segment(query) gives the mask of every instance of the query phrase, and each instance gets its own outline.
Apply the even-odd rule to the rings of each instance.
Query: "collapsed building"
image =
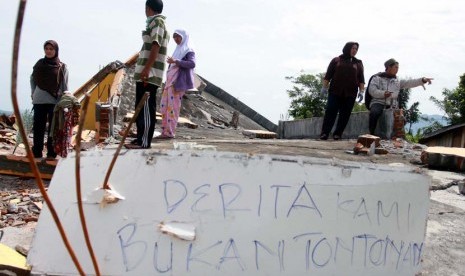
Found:
[[[126,127],[125,121],[133,115],[134,104],[132,70],[131,66],[134,57],[125,63],[117,62],[111,63],[100,71],[89,81],[76,91],[75,95],[81,99],[86,95],[89,95],[91,102],[85,122],[86,136],[89,148],[98,143],[102,143],[110,145],[114,142],[113,139],[119,135],[120,130]],[[180,122],[187,128],[196,129],[203,128],[204,131],[214,130],[230,133],[232,138],[238,138],[232,132],[239,133],[248,139],[247,133],[251,132],[255,137],[274,138],[278,137],[283,138],[279,134],[276,137],[275,131],[279,133],[279,127],[270,122],[236,99],[211,83],[199,76],[198,79],[198,89],[187,94],[183,102],[183,108],[180,115],[187,120]],[[298,167],[308,167],[309,171],[314,171],[309,179],[323,173],[330,167],[332,173],[328,174],[326,179],[332,179],[335,175],[338,180],[344,181],[353,178],[352,173],[356,175],[363,171],[371,173],[386,172],[402,175],[406,177],[398,182],[396,188],[400,190],[400,186],[406,184],[402,182],[411,179],[422,179],[422,177],[417,178],[416,172],[412,175],[410,171],[393,169],[384,167],[380,168],[362,165],[357,165],[353,163],[347,163],[335,161],[322,161],[304,158],[274,157],[269,158],[260,156],[255,157],[248,155],[237,155],[227,162],[238,163],[247,168],[255,162],[268,162],[272,167],[279,163],[277,167],[286,166],[287,163],[294,164]],[[336,248],[338,239],[335,240],[335,244],[324,242],[325,238],[324,236],[306,250],[312,249],[315,252],[313,257],[309,257],[307,265],[321,266],[326,261],[320,259],[325,251],[320,249],[319,244],[323,244],[332,249]],[[414,269],[418,269],[421,253],[422,243],[412,239],[403,253],[410,252],[412,259],[401,264]],[[145,155],[144,159],[137,159],[140,167],[148,165],[155,165],[152,158],[164,158],[162,153],[144,155],[143,151],[139,156],[136,152],[131,152],[125,157],[138,158]],[[235,252],[233,248],[235,245],[234,241],[228,240],[224,240],[223,256],[220,254],[225,261],[229,258],[238,260],[238,268],[242,269],[246,268],[240,263],[237,255],[228,255],[227,253]],[[288,141],[281,143],[273,141],[272,143],[267,143],[266,146],[277,146],[284,149],[288,144],[297,149],[309,150],[297,142],[293,143]],[[386,245],[383,250],[392,250],[398,248],[394,241],[385,239],[384,243],[376,241],[371,246],[382,244]],[[109,153],[104,154],[91,152],[88,155],[89,160],[93,158],[99,162],[109,159]],[[291,208],[287,210],[287,214],[294,212],[303,204],[297,203],[292,204],[292,201],[298,199],[298,196],[295,198],[286,198]],[[219,184],[215,186],[220,193],[225,191],[228,188],[238,188],[232,183],[225,183],[228,185]],[[253,168],[247,175],[257,183],[260,183],[260,175],[266,175],[265,173],[257,175]],[[352,214],[347,217],[365,217],[369,222],[369,217],[368,213],[359,212],[361,207]],[[307,185],[301,183],[295,188],[296,196],[307,190]],[[212,158],[220,163],[224,161],[223,158],[215,154],[206,154],[207,161]],[[284,256],[284,248],[284,244],[279,240],[276,255]],[[307,209],[313,210],[317,219],[319,209],[318,204],[306,205]],[[188,135],[182,134],[181,139],[199,139],[198,134]],[[256,191],[260,191],[257,198],[261,198],[265,183],[256,187]],[[275,173],[270,175],[267,181],[271,183],[280,175]],[[171,235],[177,235],[180,233],[160,227],[160,231],[166,231]],[[231,209],[224,207],[222,216],[226,217],[227,212],[234,212],[234,208]],[[370,261],[373,266],[380,264],[377,260],[367,260],[360,259],[360,263],[366,261]],[[397,150],[404,151],[405,144],[400,143],[396,146]],[[240,176],[245,170],[235,171],[231,169],[234,175]],[[359,239],[363,242],[363,237],[357,236],[345,237],[349,239]],[[146,178],[141,178],[134,182],[140,183],[149,180]],[[65,160],[68,171],[71,167],[70,160]],[[221,177],[214,172],[216,171],[210,169],[207,173]],[[97,176],[91,173],[91,178],[86,178],[86,183]],[[278,268],[284,264],[279,259],[276,263]],[[118,177],[123,178],[126,173],[120,171]],[[275,185],[268,188],[278,190],[280,186]],[[420,204],[420,208],[424,215],[425,206]],[[266,243],[256,243],[255,246],[266,246]],[[223,204],[229,205],[231,202],[223,199]],[[221,258],[216,267],[221,268],[222,263]],[[187,155],[194,159],[200,154]],[[378,201],[378,214],[386,210],[380,209]],[[365,199],[358,204],[363,207],[365,203]],[[254,209],[257,214],[263,209],[257,207],[257,210]],[[163,225],[172,226],[175,224],[171,222]],[[419,196],[412,193],[407,195],[413,197]],[[391,252],[388,258],[396,257]],[[252,145],[258,148],[258,144],[265,144],[264,142]],[[58,178],[63,179],[63,174],[59,174]],[[179,154],[179,158],[183,160],[183,156],[187,156]],[[342,201],[347,204],[353,200]],[[283,213],[279,215],[284,218],[286,213]],[[246,147],[248,143],[244,143],[240,145]],[[197,186],[196,190],[201,188],[206,186]],[[405,205],[406,210],[410,209],[410,206]],[[274,210],[269,205],[267,210]],[[133,267],[126,264],[126,269]],[[333,196],[339,194],[334,191]],[[273,250],[268,249],[267,252],[273,252]],[[390,186],[384,189],[395,188]],[[419,229],[424,226],[420,224],[415,224],[421,226]],[[179,225],[174,225],[177,230]],[[365,206],[371,212],[373,210]],[[368,237],[364,240],[368,243]],[[336,265],[332,261],[330,265]],[[41,253],[35,252],[36,256]],[[292,151],[293,154],[299,151]],[[128,229],[123,227],[120,230]],[[371,179],[376,179],[375,175]],[[389,190],[388,194],[394,190]],[[159,202],[164,202],[160,198]],[[45,242],[50,242],[46,238]],[[122,239],[126,236],[121,235]],[[93,164],[97,166],[98,162]],[[384,178],[379,178],[377,180],[381,180]],[[381,183],[384,184],[389,185],[389,183]],[[305,269],[305,263],[302,267]],[[330,155],[327,157],[335,157]],[[294,177],[299,174],[297,172]],[[359,180],[364,178],[356,178]],[[70,205],[74,205],[73,201]],[[280,211],[285,212],[281,208]],[[401,218],[406,219],[402,215]],[[250,220],[246,220],[251,224]],[[194,246],[194,242],[190,245]],[[286,272],[290,273],[290,269]],[[357,250],[362,249],[357,247]]]

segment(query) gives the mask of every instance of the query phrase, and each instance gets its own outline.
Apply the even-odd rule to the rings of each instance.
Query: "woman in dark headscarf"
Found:
[[[332,59],[329,65],[323,81],[323,86],[321,92],[324,95],[329,94],[320,137],[321,140],[327,140],[335,122],[336,118],[339,112],[339,116],[333,136],[333,140],[337,140],[341,139],[344,130],[349,120],[357,95],[359,89],[359,99],[363,99],[364,88],[365,84],[363,64],[361,60],[354,58],[358,51],[359,45],[357,42],[347,42],[343,49],[343,54]]]
[[[47,40],[44,44],[45,57],[37,61],[33,68],[33,72],[31,76],[31,94],[34,112],[33,119],[33,145],[32,150],[35,158],[42,158],[45,131],[48,122],[47,137],[47,158],[55,158],[56,154],[54,151],[52,138],[50,135],[50,128],[52,121],[54,108],[61,96],[63,92],[68,90],[68,72],[65,64],[60,61],[59,56],[59,48],[57,42],[53,40]]]

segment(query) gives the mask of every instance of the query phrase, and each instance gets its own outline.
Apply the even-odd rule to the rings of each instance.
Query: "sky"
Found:
[[[465,73],[465,38],[463,34],[465,7],[462,0],[437,1],[433,0],[393,0],[389,1],[363,0],[352,1],[338,0],[266,0],[165,0],[163,13],[167,18],[167,24],[170,34],[179,27],[187,30],[196,53],[196,73],[226,91],[276,124],[282,118],[286,118],[290,103],[287,91],[294,85],[285,77],[325,72],[331,59],[341,54],[343,46],[349,41],[356,41],[361,45],[356,57],[364,62],[366,82],[372,74],[384,70],[383,62],[393,57],[400,62],[399,78],[433,77],[433,83],[424,90],[420,87],[412,89],[410,101],[420,101],[420,111],[424,114],[443,114],[429,99],[430,95],[442,99],[443,88],[452,89],[458,87],[459,77]],[[56,40],[60,48],[60,59],[69,66],[69,89],[74,92],[104,66],[116,60],[125,61],[138,51],[142,45],[141,31],[145,26],[145,0],[28,0],[21,37],[18,70],[18,101],[21,109],[32,108],[29,79],[34,63],[44,56],[43,43],[50,39]],[[14,32],[19,0],[0,0],[0,65],[0,110],[12,111],[11,90],[11,67]],[[175,44],[171,38],[168,53],[174,52]]]

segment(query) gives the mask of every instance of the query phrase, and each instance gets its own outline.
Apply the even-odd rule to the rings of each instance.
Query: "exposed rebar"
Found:
[[[80,219],[81,225],[85,240],[94,268],[96,275],[99,276],[101,275],[96,257],[91,243],[89,235],[82,202],[80,164],[81,140],[82,133],[83,127],[87,113],[90,98],[88,94],[85,94],[82,110],[80,117],[78,129],[76,136],[75,154],[76,158],[75,165],[76,191],[77,200]]]
[[[118,157],[125,140],[130,130],[132,125],[136,119],[141,110],[150,94],[149,92],[146,92],[140,101],[137,106],[134,114],[129,123],[129,124],[124,133],[120,143],[113,157],[111,162],[104,180],[103,187],[103,189],[110,189],[109,183],[108,182],[115,163]]]

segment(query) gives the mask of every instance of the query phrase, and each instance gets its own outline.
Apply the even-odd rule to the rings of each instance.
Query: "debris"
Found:
[[[353,152],[356,154],[361,154],[359,153],[366,154],[368,153],[368,151],[364,146],[362,143],[356,143],[356,145],[354,147]]]
[[[381,154],[379,155],[383,154],[387,154],[389,153],[388,150],[385,149],[381,147],[377,147],[379,148],[375,148],[375,154]]]
[[[161,222],[158,226],[161,232],[183,240],[191,241],[195,240],[196,236],[195,231],[195,226],[189,223],[177,222],[169,222],[167,223]]]
[[[16,251],[22,255],[26,257],[27,257],[28,251],[27,249],[20,245],[16,245],[15,248]]]
[[[250,138],[270,139],[276,139],[277,137],[277,133],[263,130],[252,130],[244,129],[242,132],[243,135]]]
[[[232,118],[229,124],[230,124],[230,126],[236,129],[237,129],[239,122],[239,113],[236,109],[234,112],[233,110]]]
[[[110,187],[110,189],[103,189],[99,187],[100,188],[97,188],[89,194],[87,198],[82,201],[91,204],[100,204],[101,209],[102,208],[106,207],[106,205],[110,204],[114,204],[120,200],[124,200],[126,198],[125,197],[121,195],[116,191]]]
[[[458,182],[458,186],[459,192],[460,194],[465,195],[465,180],[462,180]]]
[[[364,134],[359,136],[356,144],[353,150],[355,154],[365,154],[369,155],[378,154],[387,154],[390,152],[382,146],[380,137],[368,134]]]
[[[188,119],[184,117],[179,117],[178,119],[177,126],[183,126],[193,129],[199,128],[197,127],[199,126]]]
[[[370,147],[373,142],[375,143],[375,148],[379,147],[380,145],[380,137],[368,134],[363,134],[365,135],[360,135],[357,140],[357,143],[359,143],[363,145],[365,147]]]
[[[30,270],[30,267],[27,265],[25,256],[20,254],[11,248],[5,245],[0,243],[0,275],[26,275],[26,272]],[[11,274],[7,274],[7,272],[11,272]]]
[[[8,155],[0,155],[0,174],[12,175],[24,177],[35,177],[30,167],[29,160],[26,156],[18,156],[10,154]],[[51,179],[56,166],[58,160],[54,159],[49,160],[43,159],[35,159],[42,179]]]
[[[197,145],[197,143],[195,142],[173,142],[173,146],[175,150],[192,150],[195,145]]]
[[[425,164],[432,168],[436,168],[441,169],[457,171],[465,171],[465,148],[443,147],[429,147],[421,153],[421,161]]]

